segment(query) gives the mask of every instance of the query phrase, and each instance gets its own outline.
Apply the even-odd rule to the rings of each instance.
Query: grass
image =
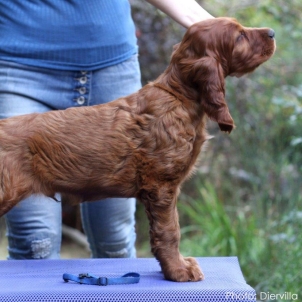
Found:
[[[299,294],[301,300],[302,294],[302,277],[301,273],[302,263],[302,235],[301,231],[302,227],[302,211],[293,210],[285,214],[281,215],[279,219],[271,222],[269,229],[271,234],[268,238],[268,248],[270,248],[270,258],[265,269],[268,271],[267,278],[258,283],[257,288],[259,291],[282,292],[289,292]]]
[[[225,206],[218,198],[213,187],[208,184],[200,189],[200,200],[194,200],[186,197],[187,202],[180,203],[179,207],[181,212],[186,216],[187,223],[189,222],[189,226],[182,228],[183,242],[186,247],[183,251],[186,254],[191,254],[203,256],[238,256],[244,272],[247,274],[261,256],[265,247],[265,241],[264,232],[256,227],[256,220],[250,209],[247,207]]]
[[[298,207],[272,216],[260,219],[251,207],[225,204],[218,198],[213,186],[207,184],[199,188],[199,197],[194,199],[182,194],[179,208],[183,222],[182,234],[183,236],[181,248],[183,254],[197,256],[238,256],[244,275],[248,283],[254,287],[258,294],[262,292],[279,293],[289,292],[299,294],[302,298],[302,279],[301,275],[302,259],[302,211]]]

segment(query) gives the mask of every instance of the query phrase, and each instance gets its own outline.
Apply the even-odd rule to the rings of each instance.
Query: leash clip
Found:
[[[107,286],[108,284],[108,278],[106,277],[99,277],[93,276],[87,273],[80,273],[78,276],[79,280],[80,278],[80,284],[82,280],[82,279],[89,278],[94,278],[97,284],[97,285],[102,286]]]
[[[78,276],[78,278],[82,279],[85,278],[92,278],[92,276],[87,273],[80,273]]]

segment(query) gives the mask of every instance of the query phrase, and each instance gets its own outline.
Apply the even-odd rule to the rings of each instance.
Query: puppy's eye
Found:
[[[244,31],[240,31],[240,35],[237,37],[237,41],[241,41],[242,39],[246,38],[246,33]]]

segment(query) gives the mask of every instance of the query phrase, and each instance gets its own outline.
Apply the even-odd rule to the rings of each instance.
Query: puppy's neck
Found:
[[[180,72],[176,66],[173,67],[171,63],[163,74],[158,77],[154,82],[155,83],[167,87],[174,93],[181,96],[186,99],[192,101],[190,102],[199,103],[199,95],[198,91],[191,86],[190,83],[184,81]]]
[[[185,102],[187,101],[187,98],[186,98],[181,94],[176,91],[171,89],[169,86],[161,84],[162,83],[154,83],[153,85],[156,87],[161,89],[167,92],[173,96],[177,99],[184,103]]]

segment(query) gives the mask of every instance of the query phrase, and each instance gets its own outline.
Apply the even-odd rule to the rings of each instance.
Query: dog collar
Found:
[[[182,95],[177,92],[173,91],[172,89],[165,85],[158,83],[152,83],[153,85],[154,86],[167,92],[172,95],[176,98],[181,101],[187,101],[187,99]]]

